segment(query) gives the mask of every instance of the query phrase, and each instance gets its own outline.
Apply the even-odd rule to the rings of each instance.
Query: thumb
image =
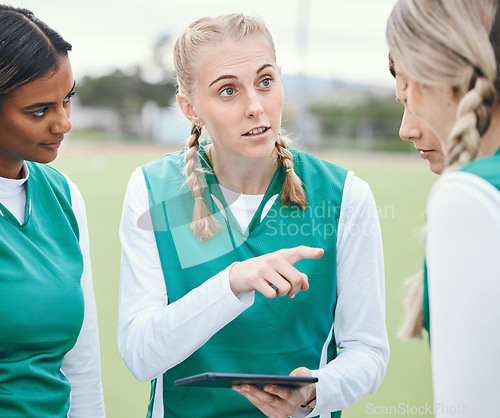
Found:
[[[290,375],[291,376],[311,377],[312,375],[309,369],[305,367],[299,367],[291,372]]]

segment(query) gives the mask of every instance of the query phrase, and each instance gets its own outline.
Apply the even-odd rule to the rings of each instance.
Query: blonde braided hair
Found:
[[[465,84],[468,88],[459,103],[457,110],[457,119],[451,131],[448,139],[447,162],[447,171],[455,169],[475,159],[480,145],[480,138],[486,131],[490,122],[492,107],[496,99],[496,91],[493,83],[484,76],[479,69],[469,66],[465,74]]]
[[[286,142],[281,135],[279,135],[275,145],[278,164],[284,168],[286,172],[285,180],[282,189],[281,201],[283,206],[297,205],[304,211],[307,207],[307,201],[301,180],[297,175],[294,170],[293,156],[286,146]]]
[[[422,85],[431,86],[450,86],[463,94],[457,109],[457,118],[452,128],[445,148],[447,152],[447,171],[453,170],[477,157],[481,137],[486,131],[490,122],[491,109],[496,99],[496,90],[493,83],[499,80],[497,76],[498,71],[497,60],[500,56],[498,49],[500,45],[498,32],[499,18],[498,0],[399,0],[394,7],[387,23],[386,36],[391,56],[405,71],[413,79]],[[399,332],[399,336],[405,338],[421,337],[422,317],[423,271],[409,279],[410,290],[405,301],[407,310],[406,319]]]
[[[231,14],[212,18],[202,18],[192,23],[174,43],[174,64],[176,72],[179,92],[193,98],[195,91],[195,82],[198,69],[195,65],[199,50],[210,44],[228,39],[240,40],[246,37],[260,35],[274,49],[274,43],[271,35],[264,23],[261,19],[238,14]],[[203,242],[207,242],[221,229],[221,225],[212,215],[202,198],[204,186],[203,178],[204,171],[199,162],[199,153],[201,126],[193,125],[185,156],[187,183],[195,201],[191,226],[192,234]],[[275,144],[277,162],[286,170],[286,176],[282,191],[282,204],[287,206],[295,204],[303,209],[307,208],[307,202],[301,181],[294,171],[293,156],[287,148],[285,140],[279,135]]]
[[[185,169],[187,178],[186,182],[194,198],[194,206],[192,220],[190,227],[194,236],[203,242],[207,242],[221,229],[221,225],[213,216],[207,206],[202,196],[204,189],[204,183],[203,181],[204,171],[200,164],[198,151],[200,146],[199,141],[201,134],[201,126],[193,125],[191,131],[191,135],[188,142],[188,147],[185,156],[186,169]]]

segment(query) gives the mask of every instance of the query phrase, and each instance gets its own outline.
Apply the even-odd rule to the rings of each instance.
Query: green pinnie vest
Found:
[[[500,148],[494,155],[469,162],[458,170],[470,173],[480,177],[487,181],[500,191]],[[429,307],[428,286],[427,267],[424,263],[424,283],[423,306],[423,326],[429,334],[430,339],[430,314]]]
[[[64,176],[49,166],[27,162],[30,174],[26,183],[26,199],[25,220],[23,225],[0,203],[0,414],[1,418],[38,417],[66,417],[70,406],[70,385],[66,377],[60,370],[64,356],[75,344],[83,322],[84,308],[83,295],[80,282],[83,270],[83,261],[79,243],[79,228],[72,208],[69,186]]]
[[[169,303],[173,303],[233,263],[276,251],[301,245],[325,248],[324,256],[316,260],[301,260],[294,266],[309,276],[310,288],[297,294],[293,299],[283,297],[270,300],[255,291],[255,303],[221,330],[187,359],[163,374],[163,400],[151,398],[150,414],[153,402],[164,402],[164,417],[259,417],[263,414],[241,395],[230,389],[180,387],[173,385],[176,379],[204,372],[229,372],[275,374],[287,375],[301,365],[315,370],[321,366],[321,358],[325,364],[336,356],[336,346],[332,331],[336,302],[336,252],[338,220],[347,170],[302,152],[292,149],[295,171],[304,184],[309,206],[305,212],[296,206],[284,207],[281,203],[281,191],[286,171],[279,167],[264,197],[247,230],[243,232],[229,209],[204,151],[200,147],[200,160],[206,171],[203,198],[223,228],[209,242],[203,243],[194,237],[190,229],[194,200],[190,191],[185,185],[184,160],[185,150],[165,156],[144,166],[143,171],[148,189],[152,221],[168,295]],[[261,214],[272,204],[266,215]],[[331,415],[340,417],[340,411]]]

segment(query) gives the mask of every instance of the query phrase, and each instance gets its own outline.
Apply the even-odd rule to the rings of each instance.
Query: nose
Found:
[[[63,106],[56,111],[58,112],[54,115],[54,119],[51,124],[50,129],[51,133],[56,134],[66,134],[71,130],[72,126],[70,119],[71,111],[71,105],[67,104],[66,106]]]
[[[405,109],[401,122],[399,133],[400,138],[404,140],[415,140],[420,138],[422,133],[420,126],[420,122],[418,118],[407,109]]]
[[[248,92],[248,94],[245,106],[245,116],[249,118],[257,118],[265,111],[262,104],[261,99],[258,93],[254,91]]]

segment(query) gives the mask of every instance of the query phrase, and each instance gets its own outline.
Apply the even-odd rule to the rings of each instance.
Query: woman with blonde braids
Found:
[[[447,157],[445,173],[433,188],[428,199],[426,253],[430,315],[430,331],[436,416],[452,415],[463,416],[500,416],[500,410],[500,357],[500,338],[496,330],[500,321],[500,309],[497,298],[500,293],[500,263],[498,255],[500,243],[500,106],[496,98],[499,90],[500,14],[498,0],[400,0],[393,9],[387,27],[387,38],[392,57],[404,82],[404,99],[412,112],[423,119],[442,141]]]
[[[192,125],[187,149],[160,158],[135,171],[128,185],[120,229],[123,250],[120,298],[118,346],[125,363],[138,380],[153,382],[148,417],[237,417],[340,416],[340,411],[376,390],[385,373],[389,352],[384,317],[383,259],[377,211],[368,185],[345,169],[289,147],[280,134],[283,93],[280,69],[277,65],[272,38],[261,19],[235,14],[212,18],[201,18],[188,27],[174,45],[174,58],[179,88],[177,103]],[[233,386],[234,390],[176,386],[177,379],[206,372],[253,373],[318,377],[318,382],[294,390],[274,385],[259,386],[245,385]]]

